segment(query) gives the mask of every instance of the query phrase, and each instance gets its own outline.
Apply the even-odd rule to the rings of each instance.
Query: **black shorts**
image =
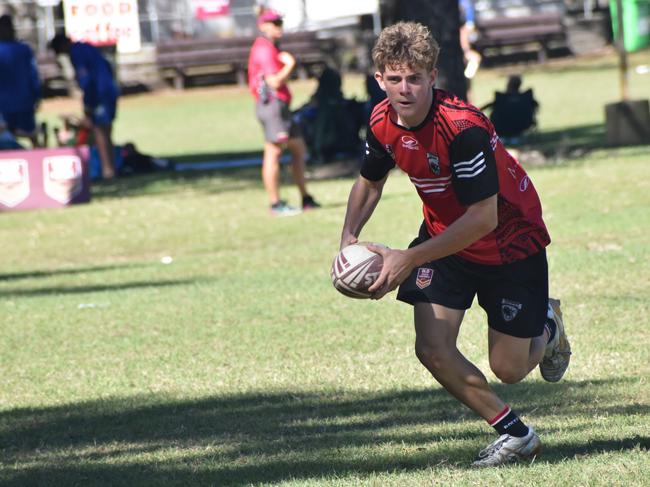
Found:
[[[535,337],[542,334],[547,315],[548,301],[548,269],[545,249],[525,259],[511,263],[499,265],[478,264],[453,255],[427,263],[413,270],[410,276],[399,287],[397,299],[412,304],[421,302],[438,304],[449,308],[463,310],[469,309],[476,294],[480,306],[487,312],[489,327],[511,336],[525,338]],[[430,238],[423,223],[418,237],[410,244],[410,248]]]
[[[300,127],[293,119],[291,112],[287,103],[273,97],[266,103],[258,101],[256,105],[256,115],[264,130],[265,142],[282,143],[291,138],[301,137]]]

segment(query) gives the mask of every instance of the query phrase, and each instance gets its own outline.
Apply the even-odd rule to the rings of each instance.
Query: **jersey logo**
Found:
[[[519,187],[520,192],[525,192],[527,189],[530,183],[530,180],[528,176],[524,176],[520,182]]]
[[[439,158],[435,155],[427,152],[426,154],[429,167],[432,172],[436,175],[440,175],[441,170],[440,169]]]
[[[419,289],[423,289],[429,286],[432,282],[433,270],[429,268],[418,268],[416,279],[416,284]]]
[[[508,300],[504,298],[501,303],[501,308],[503,319],[507,322],[512,321],[517,315],[519,311],[523,308],[522,304],[514,301]]]
[[[469,161],[463,161],[453,164],[456,174],[459,179],[468,178],[472,178],[476,176],[482,172],[486,169],[485,157],[483,151],[481,151]]]
[[[414,138],[410,136],[406,135],[405,135],[401,137],[402,145],[402,147],[409,150],[418,150],[419,146],[418,141]]]

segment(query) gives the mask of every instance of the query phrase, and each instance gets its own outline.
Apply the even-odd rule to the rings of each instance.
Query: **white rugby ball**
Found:
[[[383,264],[383,259],[380,255],[371,251],[366,247],[367,243],[356,243],[343,248],[337,255],[333,261],[330,274],[334,287],[340,292],[346,296],[361,299],[366,299],[371,297],[372,293],[368,293],[368,288],[374,283],[380,274]]]

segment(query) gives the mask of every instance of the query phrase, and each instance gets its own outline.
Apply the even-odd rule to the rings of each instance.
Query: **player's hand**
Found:
[[[387,247],[368,244],[368,249],[382,256],[383,262],[382,270],[378,278],[367,290],[374,294],[370,299],[380,299],[387,294],[399,286],[411,273],[413,266],[405,250],[391,249]]]
[[[293,55],[286,51],[283,51],[278,54],[278,58],[284,65],[288,65],[292,67],[296,65],[296,61]]]
[[[343,249],[343,248],[356,243],[358,242],[358,238],[355,236],[349,233],[346,232],[342,235],[339,250]]]

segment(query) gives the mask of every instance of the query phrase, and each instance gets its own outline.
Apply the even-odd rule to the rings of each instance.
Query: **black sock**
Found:
[[[527,435],[530,430],[513,411],[507,406],[493,419],[488,423],[496,430],[499,435],[508,434],[517,437],[523,437]]]

